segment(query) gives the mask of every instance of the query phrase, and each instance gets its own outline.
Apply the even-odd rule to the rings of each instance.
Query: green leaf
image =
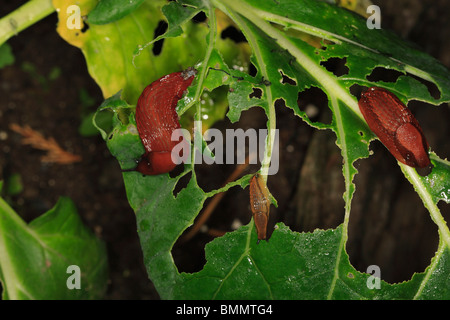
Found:
[[[429,175],[420,177],[426,187],[427,191],[432,197],[434,202],[436,203],[441,200],[445,201],[446,203],[450,203],[450,164],[447,160],[443,160],[439,158],[436,154],[432,153],[430,158],[434,167]]]
[[[0,68],[2,68],[6,66],[11,65],[14,63],[15,59],[10,46],[8,43],[3,43],[5,44],[0,45]]]
[[[97,135],[101,129],[102,132],[111,131],[111,124],[112,118],[111,114],[104,112],[98,114],[95,112],[91,112],[82,118],[81,124],[78,129],[79,134],[86,137],[91,136]],[[96,121],[94,126],[93,121],[94,117],[96,117]]]
[[[68,1],[53,0],[58,12],[59,21],[57,30],[62,37],[71,44],[80,48],[85,56],[89,72],[100,87],[105,98],[110,97],[122,89],[122,97],[130,104],[135,104],[140,94],[147,85],[162,76],[172,72],[179,71],[198,62],[204,48],[204,40],[207,30],[204,25],[190,23],[185,25],[185,32],[189,35],[188,39],[176,38],[165,39],[161,52],[158,56],[152,52],[152,48],[148,47],[140,52],[139,56],[135,58],[135,50],[154,40],[154,32],[158,25],[159,21],[164,20],[161,9],[167,2],[163,0],[148,0],[142,3],[141,7],[116,22],[104,25],[90,25],[87,31],[66,28]],[[98,2],[94,0],[83,0],[79,4],[82,16],[88,14]]]
[[[419,299],[450,299],[448,258],[450,247],[450,232],[437,206],[439,200],[448,201],[448,177],[450,170],[447,162],[433,154],[432,159],[435,168],[428,178],[420,178],[414,169],[400,166],[430,212],[430,216],[439,228],[440,241],[439,248],[425,272],[416,274],[408,281],[398,284],[391,284],[381,281],[379,289],[371,289],[367,281],[377,281],[368,274],[359,272],[351,265],[345,250],[351,213],[351,203],[356,186],[352,183],[357,171],[353,164],[356,160],[369,157],[369,144],[375,137],[368,128],[359,110],[357,99],[350,90],[354,85],[367,86],[377,85],[389,89],[405,102],[414,99],[437,105],[450,101],[450,73],[436,60],[413,47],[386,30],[369,30],[364,19],[356,14],[322,1],[304,0],[267,1],[245,0],[228,0],[194,1],[173,2],[164,10],[167,15],[182,9],[181,4],[190,8],[181,15],[180,22],[199,10],[205,11],[208,18],[209,32],[196,79],[184,98],[179,101],[177,111],[182,117],[193,111],[197,120],[202,119],[203,111],[200,101],[204,92],[213,92],[222,87],[228,88],[229,118],[232,122],[238,121],[242,111],[256,106],[263,108],[267,116],[267,129],[276,128],[275,102],[280,99],[308,124],[318,129],[334,131],[343,160],[342,172],[345,183],[345,218],[337,229],[317,230],[312,233],[295,233],[283,224],[278,224],[269,241],[257,244],[253,221],[237,230],[213,241],[205,247],[207,262],[202,271],[191,274],[179,273],[172,259],[171,250],[178,237],[190,226],[208,198],[235,186],[245,189],[251,174],[239,179],[218,190],[204,192],[198,185],[193,164],[185,165],[184,171],[174,178],[166,174],[155,176],[144,176],[136,172],[123,172],[128,201],[136,213],[139,235],[149,276],[163,299]],[[132,169],[144,150],[136,130],[133,112],[120,117],[121,111],[114,114],[112,131],[107,137],[107,145],[124,169]],[[252,51],[251,61],[256,69],[256,76],[250,76],[242,70],[234,68],[224,54],[223,42],[218,35],[216,8],[227,15],[244,34]],[[327,95],[333,116],[331,123],[312,122],[297,106],[298,93],[312,87],[317,87]],[[376,67],[398,70],[402,73],[395,83],[370,82],[367,78]],[[331,58],[344,59],[349,71],[340,77],[327,70],[322,63]],[[264,171],[270,163],[274,141],[269,135],[261,171],[262,175],[270,179]],[[188,184],[176,195],[172,194],[182,177],[190,178]],[[432,97],[424,83],[436,85],[440,92],[439,98]],[[168,35],[178,35],[180,30],[172,22],[173,32]],[[254,93],[260,91],[259,99]]]
[[[3,299],[97,299],[103,297],[106,288],[107,272],[107,262],[105,245],[93,235],[82,223],[71,200],[67,198],[61,198],[54,208],[27,224],[0,197],[0,278],[3,288]],[[77,275],[67,267],[74,266],[79,266],[80,288],[69,289],[70,285],[74,283],[69,277]]]
[[[423,288],[424,274],[416,274],[411,281],[392,285],[380,280],[378,288],[371,285],[376,279],[370,275],[356,271],[351,265],[346,253],[339,257],[339,240],[342,236],[342,225],[336,229],[318,230],[312,233],[296,233],[280,222],[269,241],[256,244],[257,236],[253,229],[253,223],[213,241],[206,246],[206,256],[207,262],[202,271],[192,274],[182,273],[176,286],[173,298],[178,299],[241,299],[274,299],[278,300],[301,299],[395,299],[430,298],[427,294],[433,292],[434,297],[449,297],[448,286],[439,290],[439,294],[432,290],[424,292],[431,287],[431,280],[427,279],[427,289]],[[437,270],[430,273],[430,278],[437,282],[448,283],[448,279],[442,278],[443,274]],[[338,282],[334,282],[337,260],[340,265]],[[445,262],[446,258],[439,258],[440,263]],[[448,249],[441,254],[449,255]]]
[[[181,26],[182,25],[194,17],[200,10],[200,8],[196,8],[181,6],[177,3],[171,2],[162,8],[162,11],[168,22],[168,28],[165,34],[161,35],[161,38],[176,37],[183,33]]]
[[[346,191],[344,195],[346,210],[339,250],[340,254],[344,254],[351,208],[351,201],[355,188],[353,178],[357,172],[353,165],[354,161],[368,156],[368,144],[374,136],[367,129],[356,102],[356,98],[350,94],[350,87],[356,84],[371,86],[366,78],[374,68],[381,65],[404,72],[434,83],[441,91],[441,98],[434,99],[418,80],[400,77],[394,85],[381,83],[375,85],[388,87],[397,94],[435,104],[448,102],[450,95],[446,89],[449,83],[448,71],[438,62],[431,57],[418,51],[387,31],[381,30],[369,30],[365,25],[365,20],[349,12],[321,2],[303,1],[258,2],[249,0],[237,3],[237,1],[212,1],[220,8],[232,17],[244,32],[252,47],[259,72],[272,83],[279,83],[279,75],[270,67],[280,63],[274,61],[271,52],[286,51],[292,56],[290,66],[280,68],[283,73],[295,80],[299,91],[306,87],[315,86],[320,88],[328,95],[330,108],[333,112],[332,126],[313,124],[300,112],[294,100],[284,97],[287,106],[291,108],[308,123],[319,128],[330,127],[337,135],[337,144],[341,150]],[[328,72],[320,63],[332,57],[345,57],[350,73],[340,77]],[[421,196],[440,229],[440,234],[448,247],[449,243],[449,232],[434,204],[427,202],[427,192]],[[298,31],[322,38],[331,43],[322,42],[323,49],[317,49],[301,39],[299,35],[289,33],[290,30]],[[265,92],[275,98],[279,91],[271,86]],[[339,277],[337,272],[333,282],[338,283]],[[294,99],[297,95],[284,91]],[[341,266],[337,263],[336,270],[340,270]],[[320,15],[310,14],[319,11]],[[416,180],[411,179],[414,185]]]
[[[12,173],[10,176],[5,179],[4,183],[5,187],[4,194],[7,196],[13,196],[19,194],[23,191],[23,184],[21,175],[18,173]],[[1,187],[0,190],[1,192]]]
[[[111,23],[121,19],[135,10],[146,0],[101,0],[97,5],[88,15],[88,22],[90,23],[99,25]]]

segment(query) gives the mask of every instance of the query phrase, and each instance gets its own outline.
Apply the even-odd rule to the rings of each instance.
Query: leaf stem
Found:
[[[425,206],[428,210],[433,221],[438,227],[440,236],[446,244],[449,249],[450,247],[450,232],[448,227],[439,209],[436,204],[431,195],[427,190],[426,187],[415,169],[406,165],[399,163],[401,169],[407,178],[411,183],[414,187],[415,191],[417,192]]]
[[[418,289],[417,292],[413,298],[413,300],[416,300],[421,298],[422,293],[429,281],[431,276],[435,272],[438,265],[446,249],[448,249],[448,245],[441,239],[440,240],[438,249],[431,263],[428,267],[425,276],[422,281],[421,284]]]
[[[267,70],[259,44],[257,40],[247,26],[241,15],[253,22],[252,18],[247,17],[241,12],[242,8],[239,8],[242,3],[238,3],[233,0],[225,2],[214,0],[212,1],[216,7],[225,12],[232,18],[241,29],[246,36],[248,42],[258,63],[259,71],[263,79],[267,79],[269,78]],[[263,160],[262,159],[260,174],[266,182],[268,174],[274,146],[276,130],[276,115],[271,86],[266,86],[265,91],[267,99],[268,110],[267,121],[268,134],[266,140],[266,147]]]
[[[240,15],[249,20],[269,36],[274,39],[283,48],[289,51],[289,53],[295,57],[297,62],[324,87],[326,93],[330,96],[336,96],[344,103],[358,116],[362,119],[364,119],[360,111],[355,97],[348,92],[345,88],[340,85],[334,76],[330,75],[324,68],[319,65],[297,47],[286,35],[286,34],[271,25],[262,18],[255,12],[255,8],[243,2],[235,0],[230,0],[223,4],[221,0],[211,0],[220,8],[226,6]],[[229,12],[231,10],[225,10]]]
[[[352,181],[351,167],[352,163],[348,161],[344,161],[343,166],[343,172],[345,184],[344,203],[345,201],[345,211],[344,220],[342,224],[341,239],[340,238],[339,248],[336,259],[333,278],[331,282],[327,298],[328,300],[332,299],[337,280],[339,279],[339,268],[341,261],[342,254],[345,250],[345,246],[348,239],[348,227],[350,218],[351,206],[351,201],[354,189]],[[343,157],[345,158],[344,151],[348,149],[346,145],[345,130],[342,125],[343,121],[339,103],[336,98],[332,96],[331,99],[331,104],[336,120],[336,134],[341,145],[339,146],[343,153]]]
[[[7,15],[0,19],[0,45],[7,41],[8,39],[17,34],[28,27],[44,18],[55,11],[51,0],[31,0],[26,3],[11,13]]]
[[[207,40],[208,44],[202,64],[202,68],[200,69],[200,73],[198,78],[198,82],[194,98],[190,104],[189,102],[189,107],[194,103],[196,104],[195,123],[196,127],[194,129],[194,141],[201,140],[202,131],[201,130],[202,110],[200,102],[200,97],[202,93],[203,83],[206,77],[208,70],[208,63],[215,45],[217,33],[217,29],[215,12],[215,8],[213,6],[209,5],[208,15],[210,32],[209,32]],[[195,174],[194,166],[195,162],[195,153],[196,155],[195,148],[192,153],[191,161],[193,174]],[[178,114],[180,115],[189,108],[185,108]],[[201,154],[203,150],[199,150]],[[194,142],[194,146],[196,145]]]

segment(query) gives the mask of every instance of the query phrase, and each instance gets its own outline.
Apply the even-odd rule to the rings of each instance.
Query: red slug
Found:
[[[266,233],[269,216],[270,205],[269,192],[265,182],[259,174],[255,174],[250,181],[250,203],[251,209],[255,224],[258,236],[258,242],[266,239]]]
[[[430,166],[430,160],[428,154],[428,144],[424,136],[421,128],[417,120],[408,108],[392,93],[385,89],[376,87],[372,87],[363,93],[359,102],[359,107],[369,127],[397,160],[409,166],[416,168],[424,168]]]
[[[172,132],[180,127],[178,116],[175,109],[178,101],[181,99],[185,91],[191,84],[197,72],[194,68],[189,68],[185,71],[172,73],[161,78],[148,85],[144,90],[138,100],[136,108],[136,122],[139,135],[146,151],[138,163],[136,171],[146,175],[156,175],[172,171],[176,166],[171,157],[171,152],[173,148],[180,141],[171,141]]]

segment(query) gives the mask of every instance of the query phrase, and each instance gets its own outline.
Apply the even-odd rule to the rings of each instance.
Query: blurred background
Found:
[[[83,220],[107,244],[110,270],[106,299],[159,299],[158,295],[148,278],[143,263],[134,214],[128,204],[118,163],[110,154],[99,134],[93,134],[82,125],[88,115],[104,101],[100,90],[89,75],[81,51],[65,42],[56,32],[57,17],[55,12],[8,41],[14,57],[13,63],[0,69],[0,177],[10,187],[4,196],[25,221],[29,221],[53,207],[60,196],[68,196],[74,201]],[[358,160],[355,165],[360,173],[355,177],[356,191],[353,199],[347,248],[352,264],[362,272],[372,263],[380,266],[382,279],[389,282],[407,281],[414,272],[423,272],[436,251],[438,239],[437,229],[413,188],[404,177],[394,159],[377,140],[370,145],[374,153],[369,159]],[[277,126],[280,130],[280,172],[268,180],[269,189],[278,200],[279,208],[272,207],[270,229],[277,221],[282,221],[296,231],[312,231],[317,228],[334,228],[342,222],[344,214],[342,160],[332,132],[315,130],[293,115],[292,110],[277,106]],[[450,67],[450,3],[446,0],[372,0],[381,7],[382,28],[391,30]],[[189,241],[177,243],[172,251],[179,271],[191,272],[200,270],[204,263],[204,245],[219,235],[251,220],[247,190],[231,188],[206,222],[209,232],[199,232]],[[450,158],[449,130],[450,112],[448,105],[437,107],[413,101],[409,106],[420,122],[431,147],[442,158]],[[46,138],[54,138],[61,148],[80,159],[66,164],[42,161],[43,151],[22,144],[23,135],[10,127],[14,123],[23,128],[28,126]],[[330,121],[331,117],[325,95],[319,90],[311,89],[301,95],[300,108],[312,112],[314,120]],[[234,170],[233,166],[197,169],[200,186],[207,190],[221,186]],[[241,122],[232,125],[225,119],[216,124],[216,128],[264,128],[266,119],[262,111],[254,108],[243,113]],[[27,1],[2,1],[0,17],[5,16]],[[372,74],[372,80],[394,81],[399,74],[381,72]],[[449,206],[440,202],[440,208],[446,220],[450,220]],[[242,174],[254,172],[258,168],[250,166]],[[227,31],[226,36],[240,38]]]

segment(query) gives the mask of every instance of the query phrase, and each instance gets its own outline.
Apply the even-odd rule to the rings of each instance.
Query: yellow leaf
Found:
[[[53,0],[53,5],[57,12],[58,16],[58,20],[57,31],[61,37],[71,44],[77,47],[82,48],[85,42],[88,40],[89,34],[88,32],[82,32],[85,26],[84,19],[81,19],[81,29],[74,28],[72,29],[68,27],[68,20],[75,18],[72,16],[78,13],[67,9],[72,6],[77,6],[80,10],[81,17],[86,16],[96,5],[98,1],[88,0],[69,1],[65,0]]]

